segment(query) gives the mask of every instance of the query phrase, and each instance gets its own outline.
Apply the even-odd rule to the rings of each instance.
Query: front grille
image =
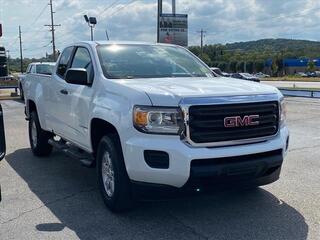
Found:
[[[197,105],[189,107],[189,125],[190,139],[194,142],[199,144],[202,143],[208,143],[228,141],[264,137],[274,135],[278,132],[279,112],[279,105],[277,101],[273,101],[271,102],[245,103],[237,104],[209,105]],[[224,125],[224,119],[227,117],[239,116],[243,118],[250,115],[259,115],[259,124],[254,126],[243,126],[226,128]]]

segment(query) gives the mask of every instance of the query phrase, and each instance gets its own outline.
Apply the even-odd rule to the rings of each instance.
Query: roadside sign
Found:
[[[160,23],[159,29],[160,43],[164,43],[173,44],[179,45],[187,47],[188,45],[188,15],[184,14],[161,14],[160,16],[159,25]]]

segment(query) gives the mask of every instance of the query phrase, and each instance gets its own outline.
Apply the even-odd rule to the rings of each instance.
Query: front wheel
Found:
[[[97,155],[97,169],[98,185],[104,201],[107,207],[112,211],[117,212],[127,210],[131,208],[133,204],[131,184],[128,176],[126,170],[122,152],[119,139],[116,135],[110,135],[102,138],[99,145]]]
[[[41,128],[37,113],[37,112],[33,111],[30,115],[29,126],[29,136],[30,146],[32,151],[35,156],[40,156],[38,157],[45,156],[49,156],[52,151],[52,146],[48,143],[49,139],[53,137],[52,133],[45,131]]]

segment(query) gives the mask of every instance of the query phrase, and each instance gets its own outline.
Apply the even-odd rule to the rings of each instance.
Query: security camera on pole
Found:
[[[94,28],[97,23],[97,19],[94,17],[89,17],[86,15],[84,15],[85,20],[88,24],[89,28],[90,26],[91,32],[91,41],[93,41],[94,40],[93,31]]]

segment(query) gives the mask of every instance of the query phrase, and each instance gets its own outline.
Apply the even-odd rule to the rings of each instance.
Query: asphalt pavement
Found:
[[[4,108],[7,144],[7,156],[0,164],[0,181],[3,199],[0,205],[0,240],[15,239],[21,240],[28,239],[178,239],[220,239],[233,240],[250,239],[261,240],[273,239],[303,240],[320,240],[320,232],[320,100],[296,98],[288,98],[288,122],[291,133],[290,149],[284,164],[280,180],[270,185],[249,191],[224,191],[209,195],[163,201],[139,203],[135,210],[117,215],[110,212],[104,205],[96,186],[95,170],[82,167],[78,161],[71,159],[56,150],[49,158],[37,158],[32,155],[29,146],[27,134],[27,123],[24,119],[23,104],[13,100],[0,102]]]

